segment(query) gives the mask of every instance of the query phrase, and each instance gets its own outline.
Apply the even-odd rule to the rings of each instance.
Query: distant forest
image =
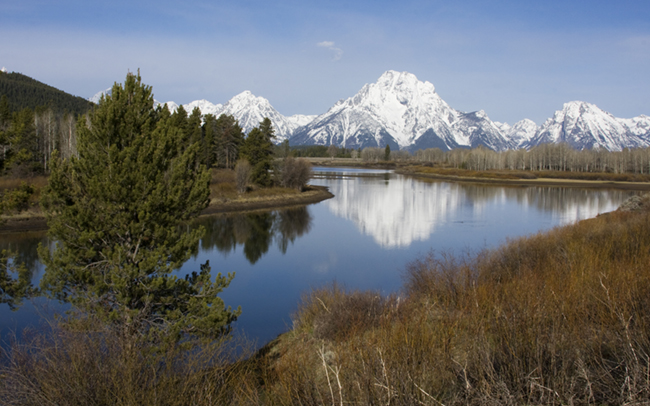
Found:
[[[9,108],[11,112],[16,112],[28,108],[35,111],[39,108],[50,107],[58,111],[71,113],[76,116],[84,114],[92,107],[93,103],[81,97],[72,95],[19,73],[4,73],[0,72],[0,97],[6,96],[9,103]]]

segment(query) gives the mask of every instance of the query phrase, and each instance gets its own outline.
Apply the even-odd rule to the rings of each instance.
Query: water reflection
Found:
[[[427,182],[388,173],[379,177],[349,177],[335,181],[324,178],[318,182],[329,187],[336,198],[325,203],[335,215],[353,222],[361,233],[371,236],[382,248],[396,248],[407,247],[415,241],[426,241],[441,224],[458,220],[462,212],[471,211],[473,219],[488,216],[487,206],[516,204],[525,208],[535,208],[539,211],[549,212],[557,224],[565,224],[592,217],[604,212],[615,210],[622,201],[634,192],[614,190],[597,190],[556,187],[504,187],[465,183]]]
[[[11,233],[0,234],[0,250],[7,250],[14,254],[13,261],[19,264],[24,264],[31,274],[32,279],[37,284],[39,276],[38,273],[40,266],[40,262],[37,250],[39,242],[47,246],[47,239],[45,230],[37,232]]]
[[[298,238],[309,232],[312,226],[313,220],[308,208],[304,206],[290,209],[268,212],[259,212],[205,217],[196,221],[196,225],[201,225],[207,230],[200,244],[201,251],[210,252],[215,248],[223,254],[227,254],[235,250],[238,245],[243,246],[243,252],[246,258],[251,264],[255,264],[267,252],[274,241],[278,248],[283,254],[287,252],[288,246]]]

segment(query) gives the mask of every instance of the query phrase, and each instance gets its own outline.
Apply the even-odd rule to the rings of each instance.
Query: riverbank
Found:
[[[200,216],[263,209],[278,209],[315,203],[335,197],[326,187],[308,185],[303,191],[291,190],[283,188],[272,188],[255,191],[249,194],[237,195],[228,197],[220,196],[212,198],[208,207],[201,212]],[[47,222],[42,212],[37,208],[32,208],[27,211],[12,217],[5,217],[0,225],[0,233],[12,233],[47,230]]]
[[[646,191],[650,191],[650,181],[635,181],[615,180],[626,175],[608,174],[590,174],[565,172],[561,173],[553,172],[495,171],[475,171],[456,169],[435,168],[407,165],[396,168],[395,172],[402,175],[411,176],[423,179],[442,180],[454,182],[466,182],[499,185],[504,186],[541,186],[587,188],[614,189]],[[648,175],[636,176],[641,179],[650,178]]]
[[[36,404],[43,399],[58,400],[60,404],[82,403],[91,398],[98,404],[147,404],[186,405],[189,398],[197,405],[347,404],[440,405],[647,405],[650,400],[650,265],[650,197],[633,197],[617,211],[527,237],[513,239],[499,247],[472,255],[454,256],[436,251],[415,259],[403,269],[404,287],[400,295],[384,296],[375,291],[348,291],[337,284],[307,292],[293,316],[291,329],[253,355],[247,342],[215,341],[190,351],[180,349],[164,353],[128,346],[109,330],[88,332],[53,329],[52,337],[36,337],[24,344],[13,343],[10,361],[0,368],[0,400],[20,399],[10,404]]]
[[[443,404],[447,405],[484,404],[646,404],[650,399],[649,325],[650,303],[650,235],[647,230],[650,197],[634,197],[618,211],[532,236],[512,240],[497,249],[482,252],[474,256],[457,257],[433,252],[406,265],[402,295],[383,297],[376,292],[347,291],[336,285],[315,290],[306,295],[294,316],[292,329],[263,348],[256,359],[265,375],[263,394],[277,403],[326,404]]]

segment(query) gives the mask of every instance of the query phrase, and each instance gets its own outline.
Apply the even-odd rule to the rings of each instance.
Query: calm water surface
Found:
[[[291,327],[291,316],[306,291],[335,281],[349,289],[372,289],[386,294],[399,291],[402,283],[401,275],[406,264],[431,250],[457,252],[496,247],[510,238],[531,234],[614,210],[634,192],[626,191],[539,187],[507,187],[414,180],[385,171],[352,169],[314,168],[315,176],[311,184],[327,186],[336,197],[317,204],[290,210],[206,217],[196,222],[207,229],[197,254],[178,271],[182,274],[199,269],[199,264],[209,261],[214,273],[236,272],[236,278],[221,295],[228,306],[242,306],[242,315],[236,323],[236,330],[262,345]],[[38,323],[39,313],[49,314],[59,305],[41,300],[26,304],[16,312],[9,312],[5,305],[0,310],[0,334],[6,335],[9,329],[19,330]],[[34,282],[39,280],[43,270],[36,256],[36,244],[45,239],[42,234],[1,236],[0,246],[17,250],[34,271]]]

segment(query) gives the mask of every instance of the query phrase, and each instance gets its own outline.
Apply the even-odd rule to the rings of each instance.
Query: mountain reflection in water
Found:
[[[629,195],[629,191],[581,189],[558,187],[511,187],[463,183],[455,183],[419,180],[394,174],[385,173],[374,176],[356,176],[333,178],[324,174],[319,178],[319,184],[327,185],[336,197],[324,203],[337,216],[353,222],[362,234],[372,236],[375,242],[383,248],[401,248],[410,246],[414,241],[426,241],[442,223],[457,221],[461,212],[470,211],[475,219],[485,217],[488,205],[515,204],[527,208],[536,208],[540,211],[550,213],[559,225],[567,224],[612,210]]]

